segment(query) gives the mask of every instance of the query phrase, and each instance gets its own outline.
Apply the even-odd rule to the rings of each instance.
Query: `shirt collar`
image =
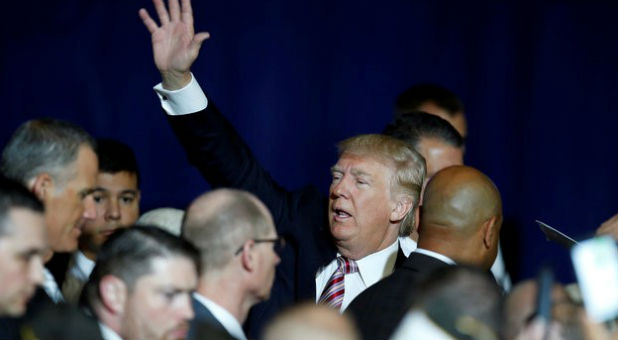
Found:
[[[122,338],[114,331],[112,329],[108,327],[104,324],[100,322],[98,322],[102,337],[105,340],[122,340]]]
[[[64,302],[63,296],[53,275],[48,269],[44,267],[43,270],[44,277],[43,288],[46,293],[55,304],[59,303]]]
[[[230,313],[225,309],[206,297],[195,292],[193,295],[196,299],[210,310],[213,315],[222,325],[230,335],[237,339],[246,340],[246,337],[239,321]]]
[[[394,243],[380,251],[376,252],[364,257],[356,262],[358,266],[360,275],[367,288],[375,283],[384,277],[392,273],[397,258],[399,246],[397,239]]]
[[[442,254],[429,250],[421,248],[418,248],[414,251],[437,259],[450,265],[456,265],[455,261],[448,257]]]
[[[85,256],[82,251],[77,251],[75,257],[75,261],[77,272],[73,272],[81,277],[78,278],[87,281],[95,265],[95,262]]]

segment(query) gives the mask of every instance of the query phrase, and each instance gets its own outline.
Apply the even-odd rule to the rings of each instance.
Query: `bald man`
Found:
[[[207,193],[197,198],[188,208],[181,232],[183,238],[193,243],[201,252],[201,274],[197,289],[193,296],[193,304],[195,315],[189,331],[189,339],[196,339],[202,337],[199,330],[203,324],[221,333],[227,338],[243,340],[247,338],[241,326],[246,319],[250,308],[254,305],[269,298],[275,275],[275,267],[281,261],[276,251],[281,245],[281,239],[277,234],[271,214],[264,204],[255,196],[245,191],[228,189],[219,189]]]
[[[354,300],[348,309],[356,319],[363,338],[370,339],[384,339],[389,337],[414,300],[414,285],[433,271],[448,265],[465,264],[476,266],[488,271],[496,256],[500,229],[502,221],[502,205],[499,191],[488,177],[474,168],[463,166],[455,166],[440,170],[426,186],[420,222],[418,247],[394,273],[366,290]]]
[[[262,338],[268,340],[286,339],[307,340],[319,339],[324,340],[349,339],[360,339],[358,331],[352,319],[346,313],[342,314],[335,310],[324,305],[319,305],[309,302],[305,302],[286,309],[279,313],[274,319],[270,321],[266,327]]]

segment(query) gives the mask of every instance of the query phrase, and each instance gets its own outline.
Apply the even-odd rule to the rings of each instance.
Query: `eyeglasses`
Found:
[[[269,239],[252,239],[254,243],[273,243],[274,245],[274,251],[278,254],[280,254],[283,249],[284,248],[286,243],[284,238],[282,236],[278,236],[280,237]],[[238,248],[234,255],[238,255],[239,254],[243,251],[244,245]]]

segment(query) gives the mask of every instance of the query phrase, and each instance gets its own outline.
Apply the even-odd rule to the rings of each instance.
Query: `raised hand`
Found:
[[[210,37],[209,32],[194,33],[192,8],[190,0],[182,0],[180,6],[178,0],[168,0],[169,12],[162,0],[153,0],[154,5],[160,21],[160,26],[152,19],[147,10],[143,8],[139,10],[139,15],[144,24],[151,34],[154,59],[155,63],[161,74],[164,88],[171,90],[179,89],[188,84],[191,78],[190,68],[198,55],[202,42]]]

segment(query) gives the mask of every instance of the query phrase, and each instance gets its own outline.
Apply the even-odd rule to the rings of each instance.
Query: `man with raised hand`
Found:
[[[405,143],[389,137],[377,135],[356,136],[339,144],[339,160],[332,170],[333,180],[328,198],[324,197],[314,188],[308,187],[292,192],[281,187],[262,167],[234,129],[202,91],[190,71],[201,44],[208,37],[207,33],[194,34],[190,0],[183,0],[181,7],[176,0],[169,0],[169,12],[161,0],[153,0],[160,20],[160,26],[142,8],[139,14],[152,36],[154,59],[162,77],[162,83],[155,87],[172,128],[185,149],[190,161],[213,187],[231,187],[246,190],[256,195],[271,211],[278,233],[288,239],[290,245],[282,251],[270,300],[254,306],[245,324],[249,337],[259,337],[262,325],[282,308],[300,300],[313,299],[343,311],[357,294],[392,272],[399,254],[397,235],[408,235],[413,225],[425,171],[423,158]]]

